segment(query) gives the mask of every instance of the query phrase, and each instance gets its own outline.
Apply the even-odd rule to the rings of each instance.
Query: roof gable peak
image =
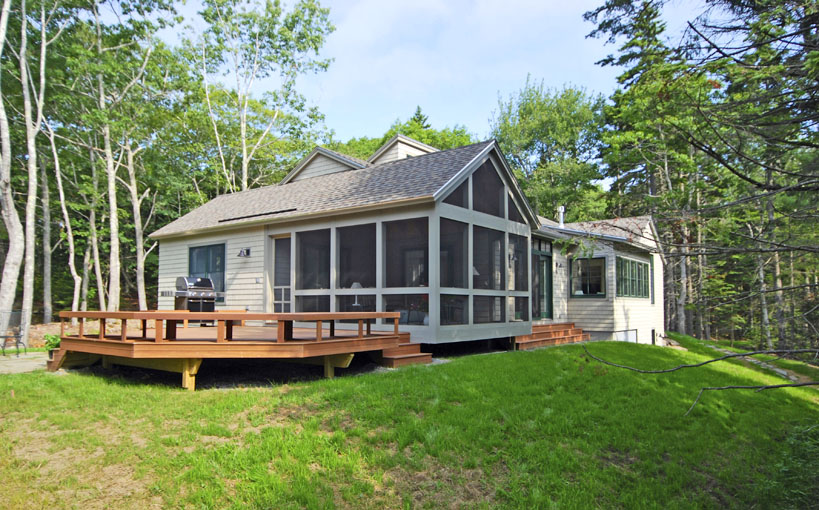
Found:
[[[367,160],[369,164],[377,165],[401,159],[408,157],[439,152],[439,149],[401,134],[396,134],[385,143]]]

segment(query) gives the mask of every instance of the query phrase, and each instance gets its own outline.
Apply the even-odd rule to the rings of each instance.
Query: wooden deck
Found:
[[[394,349],[407,340],[398,331],[399,312],[265,314],[237,312],[210,312],[204,313],[152,311],[148,312],[61,312],[61,346],[47,368],[55,372],[62,366],[74,366],[94,363],[101,360],[105,366],[114,365],[137,366],[182,373],[182,386],[192,391],[195,386],[195,376],[203,359],[232,358],[306,359],[324,366],[326,376],[333,377],[334,368],[348,366],[355,353]],[[371,331],[370,322],[380,319],[393,319],[393,332]],[[91,335],[86,332],[85,322],[89,319],[99,319],[99,331]],[[66,333],[66,320],[80,320],[77,334]],[[118,334],[108,334],[107,322],[120,321],[121,329]],[[353,330],[335,328],[337,320],[353,321]],[[209,321],[213,326],[195,325],[180,327],[187,321]],[[311,328],[294,327],[294,322],[316,324]],[[257,321],[266,325],[244,325],[249,321]]]

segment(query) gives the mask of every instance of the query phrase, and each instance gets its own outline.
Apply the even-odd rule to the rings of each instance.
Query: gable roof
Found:
[[[154,232],[150,237],[159,238],[197,233],[218,229],[288,220],[316,215],[339,214],[359,209],[426,201],[433,202],[435,193],[479,156],[497,145],[493,140],[354,170],[318,176],[230,194],[221,195]]]
[[[651,216],[636,216],[581,222],[567,223],[562,226],[553,221],[543,218],[541,231],[555,231],[579,237],[584,236],[597,237],[613,241],[626,243],[639,248],[651,250],[656,248],[656,230]]]
[[[384,153],[390,149],[390,148],[398,143],[403,143],[424,152],[429,153],[437,152],[440,150],[436,148],[401,134],[396,134],[379,148],[367,161],[369,163],[373,163]]]
[[[284,184],[289,182],[293,179],[316,158],[321,156],[326,157],[339,163],[348,166],[350,170],[365,168],[370,165],[368,162],[323,147],[317,146],[304,158],[303,158],[295,168],[285,176],[279,184]]]

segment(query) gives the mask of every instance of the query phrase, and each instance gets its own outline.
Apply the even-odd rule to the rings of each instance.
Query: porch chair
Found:
[[[28,352],[22,338],[21,323],[22,311],[17,311],[0,311],[0,329],[5,325],[5,330],[0,330],[0,349],[2,349],[2,355],[6,356],[6,347],[10,345],[15,345],[17,357],[19,357],[19,351],[22,346],[24,353]]]

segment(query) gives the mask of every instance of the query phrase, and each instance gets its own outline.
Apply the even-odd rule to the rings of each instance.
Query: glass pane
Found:
[[[428,218],[418,218],[418,219],[384,222],[385,247],[386,287],[428,287]]]
[[[491,160],[487,160],[484,164],[479,167],[472,175],[472,185],[473,209],[477,211],[504,218],[504,197],[505,189],[502,181],[495,170]]]
[[[296,307],[298,312],[330,312],[330,296],[296,296]]]
[[[495,230],[474,226],[473,243],[473,260],[474,266],[472,271],[473,279],[473,287],[477,289],[483,289],[504,290],[504,233]]]
[[[573,259],[571,269],[571,291],[572,295],[605,295],[605,258],[597,258],[595,259]]]
[[[291,238],[279,238],[274,240],[274,286],[290,286],[291,270]]]
[[[190,266],[189,271],[191,276],[203,277],[207,274],[209,257],[209,247],[196,247],[190,249]]]
[[[376,295],[354,295],[348,296],[337,296],[337,312],[376,312]],[[343,320],[339,322],[352,323],[357,323],[357,320]]]
[[[291,297],[291,293],[290,288],[285,288],[284,291],[284,300],[286,301],[290,301]]]
[[[508,219],[515,222],[524,224],[525,222],[521,213],[509,194],[507,202],[508,204]]]
[[[467,288],[468,242],[468,224],[442,218],[440,222],[440,269],[441,287]]]
[[[476,324],[485,323],[489,323],[504,322],[504,298],[491,296],[474,296],[473,300],[474,304],[474,318],[473,322]]]
[[[384,310],[388,312],[399,312],[400,316],[399,323],[409,325],[429,325],[428,310],[429,300],[426,294],[420,295],[384,295]],[[392,323],[393,319],[384,320],[385,323]]]
[[[274,301],[282,301],[283,293],[282,289],[278,288],[274,288]]]
[[[290,313],[291,311],[291,304],[289,303],[284,303],[283,306],[283,312],[286,313]]]
[[[330,285],[330,229],[297,233],[297,258],[296,283],[298,289],[328,289]]]
[[[528,290],[528,268],[527,243],[526,237],[509,234],[509,267],[508,274],[510,290],[515,290],[524,291]]]
[[[468,191],[467,187],[469,180],[467,179],[443,200],[444,203],[461,207],[466,208],[468,207]]]
[[[274,313],[281,313],[282,311],[282,304],[280,303],[274,303]]]
[[[441,325],[445,325],[468,324],[468,296],[452,295],[441,295],[441,300],[440,321]]]
[[[375,270],[376,252],[376,224],[368,224],[351,227],[337,228],[339,265],[338,284],[339,288],[352,288],[356,282],[363,288],[376,288],[376,274]]]

